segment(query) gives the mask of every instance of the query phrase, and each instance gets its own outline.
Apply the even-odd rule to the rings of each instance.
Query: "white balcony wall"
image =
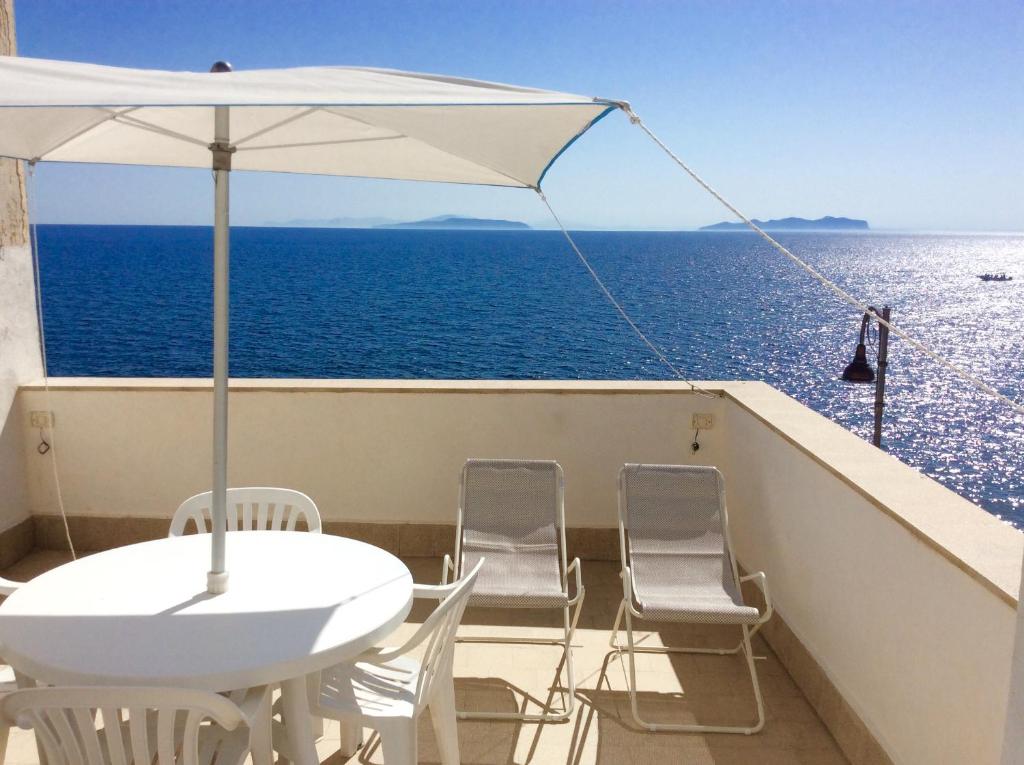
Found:
[[[1014,601],[1020,574],[1022,535],[961,498],[845,430],[764,386],[751,386],[735,396],[744,405],[728,408],[727,419],[732,520],[738,555],[749,569],[765,569],[781,614],[846,700],[896,763],[995,765],[999,760],[1015,625]]]
[[[723,416],[724,400],[641,385],[514,383],[358,383],[241,381],[231,383],[228,472],[230,485],[280,485],[310,493],[327,521],[455,523],[460,468],[468,457],[558,459],[566,474],[566,511],[570,526],[615,527],[617,472],[625,461],[721,463],[724,458],[722,428],[701,433],[701,451],[691,454],[693,412]],[[51,381],[51,401],[56,414],[60,474],[66,511],[73,515],[170,517],[179,502],[191,494],[209,489],[211,481],[211,388],[206,382],[106,380]],[[25,447],[34,507],[45,513],[56,507],[49,458],[36,455],[30,432]],[[24,411],[43,407],[43,392],[35,388],[23,390],[20,404]]]

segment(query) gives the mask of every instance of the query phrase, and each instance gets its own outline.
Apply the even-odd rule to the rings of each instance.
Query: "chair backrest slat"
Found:
[[[11,721],[23,726],[31,727],[36,733],[37,739],[41,745],[49,765],[62,765],[66,760],[56,732],[48,716],[40,711],[30,709],[17,720]]]
[[[241,504],[242,512],[242,521],[241,530],[254,530],[254,526],[253,509],[251,503],[246,502]]]
[[[286,530],[290,531],[294,531],[298,520],[299,514],[295,512],[291,512],[292,508],[289,506],[285,506],[284,511],[288,517]]]
[[[226,503],[226,521],[228,530],[246,530],[238,524],[239,522],[238,505],[234,497],[228,495]]]
[[[157,716],[157,742],[158,760],[161,765],[173,765],[175,761],[175,720],[178,710],[174,709],[160,709],[155,711]]]
[[[154,754],[150,751],[148,732],[147,710],[144,708],[134,707],[128,710],[128,721],[133,762],[142,762],[151,763]]]
[[[108,755],[110,759],[111,765],[129,765],[129,760],[126,755],[122,734],[120,710],[105,705],[100,711],[104,727],[107,731],[107,739]]]
[[[74,711],[69,709],[48,710],[48,716],[56,735],[65,760],[71,765],[85,765],[85,759],[79,741],[72,724],[73,716],[68,715]]]
[[[188,711],[182,737],[181,760],[183,765],[198,765],[199,761],[198,751],[199,737],[199,730],[204,716],[200,711],[193,709]]]
[[[95,718],[90,710],[79,707],[71,710],[86,762],[90,765],[103,765],[104,761],[100,742],[95,723]]]
[[[295,530],[301,521],[310,532],[321,532],[322,524],[318,509],[312,499],[303,493],[289,489],[274,487],[242,487],[228,489],[226,513],[228,531],[243,530]],[[197,533],[209,533],[212,529],[211,503],[212,499],[211,492],[203,492],[187,499],[177,509],[170,525],[169,536],[180,536],[186,533],[190,521],[194,524]]]
[[[285,506],[281,503],[275,503],[273,506],[272,520],[270,526],[272,528],[280,528],[284,525],[285,511]]]

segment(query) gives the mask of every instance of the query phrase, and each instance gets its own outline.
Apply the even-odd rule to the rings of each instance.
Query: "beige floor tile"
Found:
[[[847,765],[848,761],[833,741],[828,746],[819,748],[809,749],[796,749],[796,761],[795,765]]]
[[[4,761],[5,765],[35,765],[39,760],[34,736],[31,732],[15,728],[10,731],[6,754]]]

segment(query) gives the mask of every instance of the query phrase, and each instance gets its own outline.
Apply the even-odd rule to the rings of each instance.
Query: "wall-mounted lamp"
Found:
[[[853,360],[847,365],[842,374],[842,380],[854,383],[865,383],[876,382],[876,392],[874,410],[874,426],[872,442],[876,447],[881,447],[882,418],[884,407],[885,378],[887,363],[887,351],[889,331],[888,326],[891,310],[887,305],[880,311],[870,306],[862,318],[858,342]],[[883,319],[879,323],[878,331],[877,376],[867,360],[865,341],[868,328],[873,317]]]

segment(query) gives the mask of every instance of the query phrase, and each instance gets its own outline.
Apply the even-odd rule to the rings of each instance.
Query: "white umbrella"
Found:
[[[614,108],[629,108],[623,102],[444,76],[375,69],[328,67],[233,72],[219,61],[210,73],[139,70],[30,58],[0,57],[0,155],[22,160],[214,168],[215,174],[214,293],[214,389],[212,549],[208,591],[223,592],[228,584],[225,558],[227,437],[229,172],[233,169],[463,183],[538,189],[547,169],[574,140]]]

